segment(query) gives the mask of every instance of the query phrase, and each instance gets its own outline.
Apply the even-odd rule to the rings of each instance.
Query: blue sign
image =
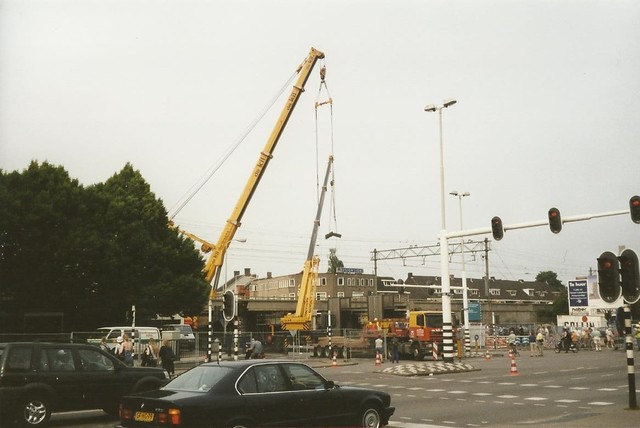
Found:
[[[569,280],[568,283],[569,303],[569,307],[584,308],[588,307],[588,293],[587,280]]]
[[[481,310],[481,306],[479,301],[469,301],[469,312],[468,314],[470,323],[471,322],[481,322],[482,318]]]

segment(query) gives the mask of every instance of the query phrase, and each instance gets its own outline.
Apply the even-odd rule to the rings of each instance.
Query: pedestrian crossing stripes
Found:
[[[383,369],[382,372],[388,374],[392,374],[402,376],[419,376],[463,372],[478,371],[479,369],[474,368],[472,365],[464,363],[425,362],[417,362],[415,363],[399,364]]]

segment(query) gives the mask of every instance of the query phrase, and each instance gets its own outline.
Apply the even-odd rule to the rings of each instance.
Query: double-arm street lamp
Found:
[[[470,351],[470,332],[468,294],[466,273],[465,266],[465,258],[464,237],[461,235],[461,246],[462,268],[462,284],[463,300],[464,334],[465,355],[469,357]],[[470,192],[463,192],[453,191],[449,194],[458,197],[459,201],[460,226],[460,230],[464,231],[463,222],[462,198],[465,197],[470,196]]]
[[[446,99],[441,106],[431,105],[427,105],[423,110],[427,112],[438,112],[439,122],[440,158],[440,183],[441,205],[441,230],[439,239],[441,250],[441,288],[442,300],[443,322],[443,360],[448,363],[453,363],[453,341],[451,311],[450,281],[449,277],[448,252],[443,250],[448,249],[448,245],[446,233],[445,206],[444,173],[443,139],[442,124],[442,110],[456,104],[456,99]]]

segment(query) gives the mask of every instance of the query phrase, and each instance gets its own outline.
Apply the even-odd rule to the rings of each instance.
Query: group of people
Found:
[[[164,340],[159,348],[154,338],[149,340],[141,356],[141,366],[146,367],[157,367],[159,360],[162,367],[173,377],[175,373],[174,364],[176,357],[169,340]],[[125,335],[116,337],[116,344],[114,348],[109,348],[106,341],[106,337],[101,338],[100,348],[115,355],[119,360],[123,362],[128,366],[134,366],[134,360],[135,350],[133,342],[129,336]]]

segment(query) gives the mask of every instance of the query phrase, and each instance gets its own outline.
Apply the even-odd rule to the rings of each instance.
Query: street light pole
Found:
[[[427,105],[423,110],[427,112],[438,112],[439,118],[440,161],[440,182],[441,204],[441,230],[440,234],[441,260],[441,286],[442,300],[443,322],[443,361],[449,363],[453,363],[454,359],[453,354],[453,341],[451,311],[451,303],[449,271],[447,232],[446,233],[445,207],[444,174],[443,138],[442,125],[442,110],[456,103],[456,99],[449,99],[444,101],[441,106]]]
[[[462,282],[464,329],[465,355],[470,357],[470,331],[469,314],[468,293],[465,263],[465,258],[464,237],[461,235],[461,246],[462,268]],[[452,191],[449,195],[457,196],[459,200],[460,226],[460,231],[464,230],[463,223],[463,219],[462,198],[465,197],[470,196],[470,192],[464,192]]]

